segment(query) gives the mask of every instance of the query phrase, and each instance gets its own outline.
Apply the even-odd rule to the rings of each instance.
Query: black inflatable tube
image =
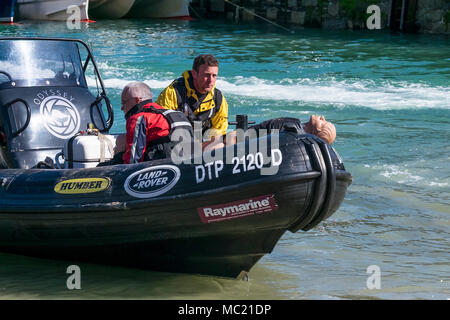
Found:
[[[320,150],[321,148],[323,158],[325,162],[327,173],[327,190],[325,200],[320,211],[309,224],[308,224],[301,230],[307,231],[314,227],[328,216],[331,214],[331,206],[333,202],[336,188],[336,172],[332,162],[331,156],[327,145],[323,142],[319,142]]]
[[[318,144],[315,140],[310,138],[311,137],[301,138],[300,140],[305,146],[312,161],[313,168],[321,173],[316,182],[315,187],[313,192],[314,196],[312,203],[309,209],[307,210],[308,214],[304,217],[299,217],[298,221],[293,223],[288,230],[294,233],[303,228],[311,222],[316,216],[324,201],[326,195],[327,173],[327,169]]]
[[[0,218],[2,214],[19,213],[54,213],[75,212],[78,214],[83,214],[94,211],[105,211],[122,210],[126,207],[128,209],[133,209],[147,206],[153,202],[168,201],[176,199],[180,199],[198,197],[203,197],[219,192],[225,192],[247,187],[255,184],[255,180],[234,185],[213,189],[170,196],[166,196],[148,199],[137,199],[129,202],[113,203],[95,203],[80,205],[81,204],[73,205],[43,206],[42,207],[35,204],[31,206],[21,206],[12,199],[9,202],[11,203],[11,207],[0,207]],[[269,184],[270,185],[281,183],[315,179],[320,177],[321,173],[316,171],[308,172],[278,176],[274,176],[270,178],[265,178],[264,182],[259,182],[259,185]],[[81,206],[83,210],[79,210]]]

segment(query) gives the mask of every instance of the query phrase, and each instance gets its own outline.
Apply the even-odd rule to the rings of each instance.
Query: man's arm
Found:
[[[175,90],[173,86],[171,85],[162,91],[157,100],[156,103],[163,107],[167,109],[171,109],[176,110],[178,107],[177,95]]]
[[[115,144],[114,147],[114,155],[117,155],[118,153],[125,152],[126,148],[126,134],[119,134],[116,138]]]

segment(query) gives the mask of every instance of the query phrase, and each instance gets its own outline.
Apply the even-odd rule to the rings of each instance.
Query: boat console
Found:
[[[83,41],[68,39],[34,38],[0,38],[0,168],[17,168],[26,169],[33,168],[48,157],[52,159],[63,150],[68,139],[90,126],[102,133],[108,133],[113,123],[113,111],[93,57],[89,48]],[[95,79],[97,86],[95,94],[88,87],[86,75]]]

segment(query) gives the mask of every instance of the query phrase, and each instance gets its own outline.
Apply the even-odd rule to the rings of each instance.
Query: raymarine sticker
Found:
[[[40,105],[40,112],[45,128],[54,136],[63,139],[69,138],[79,131],[80,127],[80,114],[74,105],[66,98],[59,96],[49,96],[42,101]]]
[[[124,188],[129,195],[139,198],[150,198],[158,196],[167,192],[177,183],[180,177],[180,171],[178,167],[170,165],[161,165],[144,169],[131,174],[126,180],[124,184]]]
[[[216,222],[258,214],[270,212],[278,209],[278,206],[275,201],[273,193],[269,195],[266,195],[228,203],[204,207],[198,208],[198,212],[201,220],[204,223]]]

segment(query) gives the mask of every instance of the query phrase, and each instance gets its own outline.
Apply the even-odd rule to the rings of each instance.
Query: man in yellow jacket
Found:
[[[194,59],[192,70],[186,70],[181,77],[173,81],[167,88],[162,91],[157,100],[156,103],[168,109],[178,110],[183,112],[193,125],[195,120],[201,122],[202,126],[202,133],[211,128],[209,137],[225,135],[228,127],[228,105],[220,90],[215,88],[215,84],[219,68],[219,64],[215,57],[211,55],[201,55]]]

